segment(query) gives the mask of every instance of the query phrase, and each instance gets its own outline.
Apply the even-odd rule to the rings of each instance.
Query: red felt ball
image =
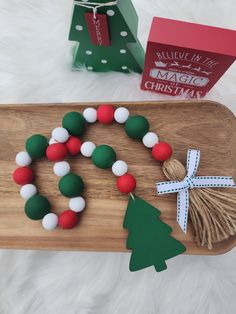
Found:
[[[97,117],[98,121],[104,124],[110,124],[114,119],[114,110],[112,106],[110,105],[100,105],[97,110]]]
[[[136,185],[136,179],[131,174],[127,174],[127,173],[123,175],[119,177],[118,176],[117,182],[117,186],[120,192],[125,193],[127,194],[131,192],[135,189]]]
[[[66,147],[68,151],[71,155],[77,155],[80,151],[81,145],[81,141],[78,137],[72,136],[71,136],[65,144]]]
[[[169,159],[172,155],[173,151],[172,152],[172,147],[166,142],[158,142],[152,149],[152,154],[153,158],[157,160],[158,161],[165,161]]]
[[[46,155],[49,161],[55,161],[53,162],[61,161],[66,157],[67,153],[67,149],[65,145],[61,143],[56,143],[48,146],[46,151]]]
[[[32,182],[34,177],[33,172],[29,167],[20,167],[15,170],[13,174],[13,178],[14,182],[20,185],[23,185],[28,184]]]
[[[78,222],[78,216],[75,211],[69,210],[64,210],[59,216],[58,220],[58,224],[61,228],[66,229],[71,229],[76,226],[76,225]]]

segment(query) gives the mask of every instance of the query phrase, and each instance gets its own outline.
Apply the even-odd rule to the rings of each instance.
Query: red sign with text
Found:
[[[184,95],[189,98],[194,98],[203,97],[216,83],[234,61],[236,57],[236,31],[173,20],[160,18],[153,19],[147,47],[143,76],[141,86],[142,89],[174,96],[177,95]]]
[[[109,46],[110,44],[109,31],[108,25],[107,16],[106,14],[97,14],[96,13],[95,18],[93,13],[87,12],[89,13],[85,13],[85,17],[88,28],[88,29],[90,36],[91,43],[95,45],[104,46]]]

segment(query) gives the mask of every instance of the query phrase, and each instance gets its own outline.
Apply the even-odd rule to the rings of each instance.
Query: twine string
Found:
[[[235,189],[236,185],[232,177],[224,176],[195,176],[200,162],[200,150],[188,149],[187,159],[186,176],[181,180],[177,180],[157,183],[157,192],[160,196],[160,194],[174,193],[178,193],[177,204],[177,221],[185,234],[187,230],[188,213],[189,205],[189,192],[196,189],[209,188],[222,188],[231,187]],[[163,169],[165,174],[166,169],[167,168]]]
[[[129,193],[131,198],[132,198],[134,202],[135,199],[133,194],[132,193],[132,192]]]
[[[209,188],[199,188],[189,190],[189,211],[195,233],[196,240],[197,244],[202,246],[207,245],[210,250],[213,244],[227,239],[231,236],[236,234],[236,200],[235,189],[231,189],[227,191],[223,191]],[[177,159],[170,159],[164,162],[162,169],[165,175],[168,180],[175,180],[179,181],[183,180],[187,172],[184,166]]]
[[[90,9],[94,10],[93,11],[93,18],[96,19],[97,10],[102,7],[108,6],[112,6],[117,5],[117,2],[119,1],[114,1],[103,3],[91,2],[87,3],[82,1],[75,1],[74,4],[76,5]]]

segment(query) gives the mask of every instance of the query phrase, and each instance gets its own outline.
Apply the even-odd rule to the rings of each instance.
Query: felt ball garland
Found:
[[[46,137],[42,135],[38,134],[37,134],[28,138],[25,145],[27,153],[29,154],[32,159],[40,158],[45,156],[46,150],[48,146],[48,141]]]
[[[115,121],[121,124],[125,123],[127,120],[129,116],[129,112],[127,108],[123,107],[120,107],[116,109],[114,113],[114,117]]]
[[[16,155],[16,164],[21,167],[28,166],[31,164],[32,160],[31,156],[28,153],[24,151],[20,152]]]
[[[171,158],[173,153],[171,145],[164,141],[160,141],[157,134],[149,130],[149,122],[143,115],[131,115],[127,109],[123,107],[115,109],[109,105],[100,105],[98,109],[90,108],[85,109],[82,114],[78,112],[69,112],[63,117],[62,126],[55,128],[52,132],[52,136],[49,142],[45,136],[37,134],[28,138],[25,145],[26,151],[19,152],[16,156],[16,162],[19,167],[13,172],[13,179],[17,184],[21,185],[20,194],[25,201],[25,213],[31,220],[42,220],[42,226],[47,230],[53,230],[58,226],[64,229],[70,229],[76,226],[79,220],[80,212],[84,210],[86,204],[82,194],[84,187],[83,179],[78,175],[71,172],[69,163],[64,160],[68,154],[74,156],[81,152],[83,156],[90,157],[95,166],[102,169],[111,168],[113,174],[117,177],[116,184],[119,191],[130,195],[123,226],[131,232],[127,242],[127,247],[133,250],[130,265],[130,270],[137,270],[153,264],[158,272],[166,268],[164,261],[183,252],[185,248],[181,243],[169,236],[172,229],[158,218],[160,214],[159,210],[138,197],[132,194],[136,187],[136,178],[128,172],[128,166],[124,161],[116,159],[116,153],[113,148],[107,145],[96,146],[93,142],[86,141],[82,144],[78,137],[84,133],[86,126],[86,122],[91,124],[97,121],[105,125],[109,124],[115,121],[120,124],[124,124],[126,133],[130,138],[142,141],[145,147],[149,148],[154,159],[162,163],[162,171],[170,181],[181,182],[185,177],[186,170],[179,161]],[[224,223],[225,232],[221,236],[221,222],[211,230],[208,221],[202,221],[202,211],[211,218],[210,213],[216,204],[220,204],[220,214],[230,208],[227,202],[227,194],[220,193],[216,194],[209,189],[202,189],[201,194],[191,191],[190,200],[192,194],[194,199],[192,223],[195,229],[201,227],[201,234],[197,233],[197,242],[203,245],[207,243],[210,248],[213,239],[215,243],[220,239],[224,239],[233,233],[231,225],[236,215],[231,211],[228,219],[229,223]],[[48,160],[55,163],[53,169],[54,173],[60,178],[58,185],[61,194],[69,198],[69,207],[58,215],[50,212],[50,204],[46,197],[39,194],[37,188],[33,183],[34,175],[30,165],[33,160],[46,156]],[[158,235],[163,235],[163,241],[160,247],[156,244],[154,235],[158,229]],[[146,254],[150,238],[153,245],[150,254]],[[198,200],[200,211],[198,211],[194,197]],[[211,215],[219,220],[217,211]],[[216,202],[212,201],[212,194],[218,198]],[[236,200],[232,199],[235,205]]]
[[[135,189],[136,185],[136,179],[130,174],[127,173],[123,175],[118,177],[117,182],[117,186],[120,192],[128,194],[132,192]]]
[[[147,148],[151,148],[155,146],[158,142],[158,137],[156,133],[152,132],[148,132],[143,136],[142,141],[145,147],[146,146]]]
[[[56,214],[52,213],[49,213],[45,215],[42,220],[42,225],[44,228],[45,229],[50,231],[51,230],[55,229],[57,227],[58,223],[58,216]]]
[[[52,131],[52,138],[48,141],[44,136],[37,134],[30,137],[26,142],[26,152],[22,151],[16,155],[16,162],[20,167],[13,172],[13,180],[18,184],[22,186],[20,190],[21,197],[26,200],[25,209],[25,213],[27,217],[33,220],[42,220],[42,226],[47,230],[53,230],[58,226],[64,229],[71,229],[78,223],[78,215],[85,207],[85,200],[80,196],[84,188],[84,184],[82,178],[76,174],[70,172],[70,166],[68,162],[64,160],[68,154],[75,155],[80,152],[81,142],[79,138],[75,136],[70,136],[69,132],[64,127],[58,127]],[[64,211],[58,215],[50,212],[50,204],[47,198],[39,194],[36,187],[32,182],[34,178],[32,169],[29,167],[33,159],[34,159],[46,156],[49,161],[54,162],[53,171],[60,178],[59,183],[59,189],[63,195],[69,198],[69,209]],[[74,115],[77,119],[78,115]]]
[[[116,159],[116,154],[112,147],[111,147],[107,145],[100,145],[95,148],[92,154],[92,161],[95,166],[99,168],[104,169],[111,168]]]
[[[117,160],[112,166],[112,170],[113,174],[117,176],[121,176],[125,174],[128,170],[128,166],[125,162],[121,160]]]
[[[102,105],[98,107],[97,112],[97,117],[98,121],[102,123],[103,124],[110,124],[114,119],[114,110],[112,106],[108,105]]]
[[[81,146],[81,154],[85,157],[91,157],[93,152],[94,151],[96,147],[94,143],[89,141],[84,142]]]
[[[85,126],[86,121],[82,114],[77,112],[69,112],[63,117],[62,124],[63,128],[65,128],[71,135],[78,136],[78,137],[84,133],[86,124]]]
[[[76,174],[72,173],[67,173],[69,174],[65,175],[60,179],[59,184],[59,189],[61,193],[62,194],[67,197],[71,198],[72,197],[76,197],[80,195],[84,188],[84,183],[81,177]]]
[[[25,205],[25,212],[28,217],[33,220],[38,220],[43,219],[44,216],[49,213],[50,209],[50,204],[46,197],[45,197],[41,195],[37,194],[28,199]]]
[[[43,227],[47,230],[51,230],[56,229],[57,225],[63,229],[70,229],[74,227],[79,221],[77,213],[81,212],[85,207],[85,201],[81,196],[80,198],[83,203],[83,207],[81,206],[80,210],[71,207],[71,202],[72,198],[78,197],[82,192],[84,188],[84,183],[81,177],[71,172],[69,163],[66,161],[58,161],[64,159],[68,153],[73,156],[77,155],[80,151],[81,141],[78,137],[69,135],[69,138],[63,144],[57,145],[58,151],[56,148],[54,159],[49,157],[46,150],[46,154],[49,160],[53,161],[57,161],[53,168],[54,173],[60,178],[58,185],[60,191],[63,196],[70,198],[69,203],[69,209],[62,212],[55,219],[55,214],[50,216],[45,217],[42,222]],[[53,148],[53,154],[57,143],[51,145],[49,146],[47,150],[52,146]],[[66,134],[66,132],[63,133]]]
[[[164,142],[160,142],[156,144],[152,147],[152,156],[158,161],[165,161],[169,159],[172,155],[172,148],[168,143]]]
[[[31,183],[33,180],[33,174],[32,170],[28,167],[20,167],[15,170],[13,174],[13,179],[15,182],[16,183],[20,185],[25,185]]]
[[[133,115],[135,116],[130,116],[127,120],[125,126],[125,131],[128,136],[134,139],[142,139],[147,133],[149,129],[149,123],[146,118],[140,115]]]
[[[67,210],[63,212],[59,215],[58,222],[59,226],[64,229],[71,229],[75,227],[78,222],[78,217],[76,213],[72,210]]]
[[[63,143],[67,142],[69,138],[69,134],[67,130],[66,129],[61,127],[59,127],[55,128],[52,132],[52,137],[56,142]]]
[[[69,152],[69,154],[73,156],[77,155],[80,151],[81,147],[81,141],[78,137],[72,136],[67,140],[67,142],[65,144],[66,147],[68,152]]]
[[[20,190],[20,194],[23,199],[27,200],[36,194],[37,194],[37,189],[35,185],[31,184],[26,184],[22,186]]]
[[[83,198],[79,196],[80,197],[75,197],[70,199],[69,206],[69,208],[75,212],[77,212],[77,213],[82,211],[85,207],[85,202],[84,198]]]
[[[111,105],[100,105],[97,110],[94,108],[88,108],[84,110],[82,114],[78,112],[70,112],[65,115],[62,120],[62,127],[57,127],[53,130],[51,139],[48,141],[45,136],[38,134],[29,137],[26,142],[26,151],[19,152],[16,156],[16,162],[20,167],[15,170],[13,174],[13,179],[17,184],[21,185],[20,195],[26,200],[25,209],[25,213],[30,219],[37,220],[42,219],[42,226],[47,230],[53,230],[58,226],[64,229],[69,229],[74,227],[79,220],[78,214],[85,209],[85,201],[81,194],[84,188],[84,183],[82,178],[78,175],[71,172],[69,163],[64,160],[68,154],[75,156],[80,153],[86,157],[91,157],[93,164],[97,167],[103,169],[111,168],[112,172],[117,178],[116,184],[119,191],[126,194],[132,193],[136,187],[136,180],[134,176],[128,172],[128,165],[124,161],[116,159],[116,153],[113,148],[107,145],[102,145],[96,146],[93,142],[87,141],[82,143],[78,136],[80,136],[84,133],[86,126],[86,122],[90,124],[98,121],[103,124],[107,125],[115,121],[120,124],[125,124],[125,132],[130,138],[141,140],[146,148],[150,148],[154,159],[162,162],[170,158],[172,154],[172,148],[167,142],[159,142],[157,134],[149,131],[149,122],[144,116],[138,115],[131,115],[126,107],[120,107],[115,110]],[[69,209],[64,211],[58,215],[50,212],[50,203],[46,198],[38,193],[36,186],[32,184],[34,176],[30,166],[33,160],[40,158],[46,156],[49,161],[54,162],[53,171],[55,175],[59,177],[58,187],[62,195],[69,198]]]
[[[46,150],[46,155],[49,161],[53,161],[55,162],[64,160],[67,154],[67,149],[65,145],[61,143],[54,143],[56,144],[49,145]]]
[[[97,112],[95,108],[87,108],[83,111],[83,115],[86,121],[86,122],[91,123],[93,123],[97,121]]]
[[[55,175],[59,177],[62,177],[66,175],[70,172],[70,166],[68,162],[64,161],[59,161],[61,162],[56,162],[54,165],[53,170]]]

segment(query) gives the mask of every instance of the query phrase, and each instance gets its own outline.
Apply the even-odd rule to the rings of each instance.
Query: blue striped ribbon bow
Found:
[[[187,229],[188,212],[189,204],[189,189],[215,187],[213,188],[222,187],[236,187],[235,183],[232,177],[222,176],[195,176],[199,165],[200,159],[200,150],[189,149],[187,155],[187,168],[186,166],[187,173],[186,177],[181,181],[169,181],[157,183],[157,194],[159,195],[171,193],[178,193],[177,198],[177,221],[184,233],[186,233]]]

